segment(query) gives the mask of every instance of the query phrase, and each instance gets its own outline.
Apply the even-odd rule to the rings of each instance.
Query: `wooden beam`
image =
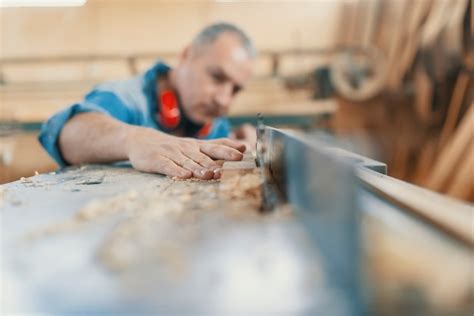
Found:
[[[461,161],[457,169],[452,181],[449,186],[447,190],[447,194],[453,197],[474,202],[474,142],[472,138],[468,147],[467,154],[462,157]]]
[[[472,222],[474,214],[474,209],[471,205],[450,198],[442,195],[402,181],[397,179],[379,174],[365,168],[360,168],[357,174],[362,183],[372,191],[397,206],[407,210],[413,215],[421,218],[470,246],[474,246],[474,232],[472,228]]]
[[[428,188],[438,191],[444,191],[459,162],[471,143],[473,138],[474,114],[474,103],[471,103],[470,107],[466,113],[460,125],[448,144],[445,147],[436,161],[433,170],[432,174],[427,183]]]
[[[442,148],[445,144],[447,140],[452,134],[459,119],[459,117],[463,103],[464,97],[465,96],[470,79],[466,73],[462,72],[458,76],[448,109],[448,114],[439,139],[438,148]]]

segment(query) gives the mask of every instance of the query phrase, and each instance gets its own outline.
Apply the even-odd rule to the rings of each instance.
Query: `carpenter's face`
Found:
[[[196,123],[204,123],[212,121],[216,117],[222,116],[228,113],[231,102],[238,92],[242,90],[252,75],[253,65],[253,60],[248,54],[235,34],[229,33],[222,33],[213,43],[206,47],[195,48],[190,46],[183,54],[177,69],[177,88],[186,116]]]

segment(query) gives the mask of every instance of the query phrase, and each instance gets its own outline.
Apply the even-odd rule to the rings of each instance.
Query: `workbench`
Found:
[[[325,287],[321,275],[304,231],[287,210],[263,216],[259,211],[259,198],[249,191],[227,192],[220,181],[185,181],[154,174],[147,174],[136,171],[127,166],[91,166],[66,169],[57,173],[39,175],[2,186],[2,267],[6,308],[14,311],[65,314],[69,312],[131,312],[135,313],[152,311],[197,312],[219,315],[228,311],[247,313],[281,311],[294,312],[309,310],[313,301],[311,293]],[[252,181],[246,181],[252,190]]]

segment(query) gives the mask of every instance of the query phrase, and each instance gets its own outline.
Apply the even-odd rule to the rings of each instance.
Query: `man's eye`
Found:
[[[218,83],[224,82],[226,78],[221,74],[217,73],[212,73],[211,75],[214,80]]]
[[[233,95],[235,95],[239,93],[242,89],[241,87],[235,86],[233,88],[232,94],[233,92]]]

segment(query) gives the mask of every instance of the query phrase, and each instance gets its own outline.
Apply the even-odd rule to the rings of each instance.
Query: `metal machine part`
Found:
[[[474,235],[469,223],[473,206],[443,197],[433,192],[387,176],[387,166],[383,163],[351,152],[338,147],[334,139],[334,144],[328,145],[327,140],[322,141],[317,137],[311,137],[291,131],[287,131],[266,126],[260,123],[258,129],[257,158],[265,184],[264,192],[280,197],[279,203],[292,202],[289,198],[289,192],[293,191],[290,185],[294,178],[298,178],[296,186],[300,192],[301,186],[300,182],[304,182],[306,177],[315,177],[314,173],[304,169],[304,164],[310,161],[324,157],[338,168],[343,168],[347,166],[353,169],[356,177],[355,185],[359,185],[364,189],[383,198],[389,202],[418,216],[458,240],[470,246],[474,246]],[[443,207],[449,208],[452,218],[443,214]],[[302,177],[296,177],[294,172],[303,169]],[[325,162],[321,162],[320,168],[325,168],[329,165]],[[270,200],[275,202],[275,198],[267,197],[264,201]],[[304,157],[301,162],[296,157]],[[269,204],[267,209],[272,209]],[[460,218],[465,220],[455,220]]]
[[[274,201],[275,191],[281,198],[281,203],[289,203],[299,221],[307,228],[315,249],[321,254],[325,273],[332,276],[330,284],[341,293],[341,298],[354,310],[354,314],[364,314],[370,309],[381,309],[377,313],[413,310],[418,315],[427,315],[436,310],[443,314],[454,311],[462,313],[472,307],[473,303],[462,296],[472,292],[469,267],[472,263],[472,248],[474,244],[474,233],[471,225],[474,208],[470,205],[450,199],[430,191],[387,176],[385,164],[338,148],[336,143],[330,146],[316,138],[260,125],[258,142],[260,150],[259,161],[265,185],[263,193],[271,196],[264,197],[264,201]],[[444,303],[423,279],[437,277],[441,286],[453,286],[452,305]],[[418,278],[405,275],[421,266],[427,267],[426,276]],[[454,277],[444,272],[455,266],[462,267]],[[423,253],[413,253],[413,247],[423,247]],[[412,294],[403,294],[406,288],[411,288]],[[270,203],[265,207],[270,208],[275,206]],[[442,253],[454,255],[447,258]],[[402,234],[407,237],[402,238],[396,234]],[[381,262],[393,260],[391,264]],[[435,264],[432,258],[439,258]],[[399,239],[400,249],[396,247]]]

